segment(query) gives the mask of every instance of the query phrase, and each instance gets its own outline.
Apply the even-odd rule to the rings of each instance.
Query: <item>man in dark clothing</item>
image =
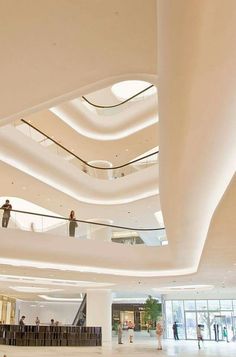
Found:
[[[215,340],[217,342],[219,342],[219,325],[215,323],[213,326],[214,330]]]
[[[24,320],[25,320],[25,316],[22,316],[20,320],[19,319],[19,324],[20,326],[24,326],[25,325]]]
[[[179,340],[178,333],[178,327],[176,322],[174,322],[173,326],[172,326],[174,338],[175,340]]]
[[[10,212],[12,208],[12,207],[9,200],[6,200],[5,204],[1,206],[3,207],[0,207],[4,210],[2,220],[2,227],[7,228],[9,222],[10,216]]]

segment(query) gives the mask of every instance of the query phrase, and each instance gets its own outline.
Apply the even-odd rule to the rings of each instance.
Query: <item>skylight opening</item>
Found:
[[[113,93],[117,98],[121,100],[125,100],[131,97],[150,86],[151,86],[151,83],[143,81],[135,80],[126,80],[128,81],[124,81],[114,84],[111,89]],[[133,99],[134,100],[139,100],[142,98],[148,97],[152,95],[157,93],[157,90],[155,86],[152,87]]]

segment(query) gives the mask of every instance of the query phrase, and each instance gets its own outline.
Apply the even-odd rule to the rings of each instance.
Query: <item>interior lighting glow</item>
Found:
[[[172,286],[166,287],[154,288],[151,290],[158,291],[187,291],[192,290],[190,291],[197,290],[208,290],[213,289],[214,286],[212,285],[184,285],[180,286]]]
[[[11,289],[16,291],[19,292],[32,293],[55,292],[62,291],[62,289],[54,289],[39,287],[35,287],[19,286],[10,286]]]
[[[73,129],[77,132],[84,136],[97,140],[118,140],[126,137],[142,130],[152,125],[156,124],[159,120],[158,115],[152,116],[147,117],[144,121],[131,124],[133,125],[128,125],[123,129],[118,130],[116,127],[114,130],[107,132],[101,132],[95,128],[89,128],[89,122],[81,124],[76,120],[69,114],[59,106],[57,107],[53,107],[49,109],[52,113],[58,117]],[[74,101],[71,101],[71,105],[75,107]]]
[[[190,268],[167,270],[140,270],[122,269],[108,268],[92,266],[85,266],[65,264],[60,264],[47,262],[43,262],[27,260],[13,259],[9,258],[5,258],[1,257],[0,260],[0,264],[5,265],[15,266],[28,267],[40,269],[50,269],[64,271],[70,271],[91,273],[108,275],[123,276],[146,277],[154,277],[163,276],[178,275],[191,274],[196,272],[197,266],[190,267]],[[115,285],[110,283],[105,285]]]
[[[154,215],[158,222],[161,227],[164,227],[164,221],[163,216],[161,211],[158,211],[154,213]]]
[[[80,298],[68,298],[52,297],[45,295],[37,295],[41,298],[48,301],[53,301],[68,302],[82,302],[82,299]]]
[[[129,98],[148,87],[152,84],[150,83],[145,81],[135,80],[126,80],[128,81],[124,81],[114,84],[111,89],[113,93],[116,97],[120,99],[125,100]],[[149,96],[157,93],[157,90],[155,86],[154,86],[133,99],[135,100],[139,99],[143,97],[147,97]]]
[[[58,286],[62,286],[83,287],[101,287],[114,285],[115,284],[109,283],[99,283],[92,281],[84,281],[72,280],[52,279],[26,276],[10,275],[0,275],[0,281],[13,282],[18,282],[32,284],[54,285]],[[23,288],[27,289],[27,286]]]

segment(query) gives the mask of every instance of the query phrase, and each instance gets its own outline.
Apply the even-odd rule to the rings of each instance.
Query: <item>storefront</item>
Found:
[[[218,339],[220,341],[226,339],[224,335],[224,327],[227,332],[229,341],[236,334],[236,300],[166,300],[164,304],[165,330],[166,338],[173,338],[173,331],[172,327],[174,322],[177,321],[178,331],[178,335],[180,339],[196,339],[197,325],[201,324],[203,337],[206,340],[214,340]]]
[[[143,308],[144,310],[144,305],[142,304],[112,304],[112,323],[113,329],[116,329],[116,325],[117,325],[119,321],[121,322],[124,330],[126,329],[129,321],[131,321],[135,326],[135,330],[138,331],[145,329],[144,313]]]

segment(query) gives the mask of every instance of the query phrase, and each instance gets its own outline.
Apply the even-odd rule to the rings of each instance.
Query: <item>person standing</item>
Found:
[[[40,321],[38,315],[35,320],[35,323],[38,327],[40,325]]]
[[[197,327],[197,334],[198,346],[199,350],[201,348],[200,344],[201,340],[203,343],[203,339],[201,326],[200,323]]]
[[[163,328],[160,322],[158,322],[156,326],[156,332],[158,345],[157,346],[157,350],[162,350],[162,342]]]
[[[119,322],[118,327],[118,344],[124,344],[122,342],[122,338],[123,330],[121,322]]]
[[[128,330],[129,342],[132,343],[133,343],[134,329],[134,325],[131,320],[130,322],[129,320],[128,325]]]
[[[70,212],[69,219],[69,235],[70,237],[74,237],[75,235],[75,229],[78,225],[76,221],[75,213],[73,210]]]
[[[215,341],[218,342],[219,342],[219,325],[215,323],[214,323],[213,327],[214,329]]]
[[[175,340],[179,340],[178,333],[178,326],[176,321],[175,321],[172,327],[173,331],[174,338]]]
[[[24,323],[25,317],[26,316],[22,316],[20,320],[19,321],[19,325],[22,326],[20,327],[25,326],[25,321]]]
[[[10,216],[10,212],[12,209],[12,205],[11,205],[9,200],[7,199],[5,203],[5,204],[1,205],[3,206],[0,208],[4,210],[2,220],[2,227],[7,228],[9,222]]]

